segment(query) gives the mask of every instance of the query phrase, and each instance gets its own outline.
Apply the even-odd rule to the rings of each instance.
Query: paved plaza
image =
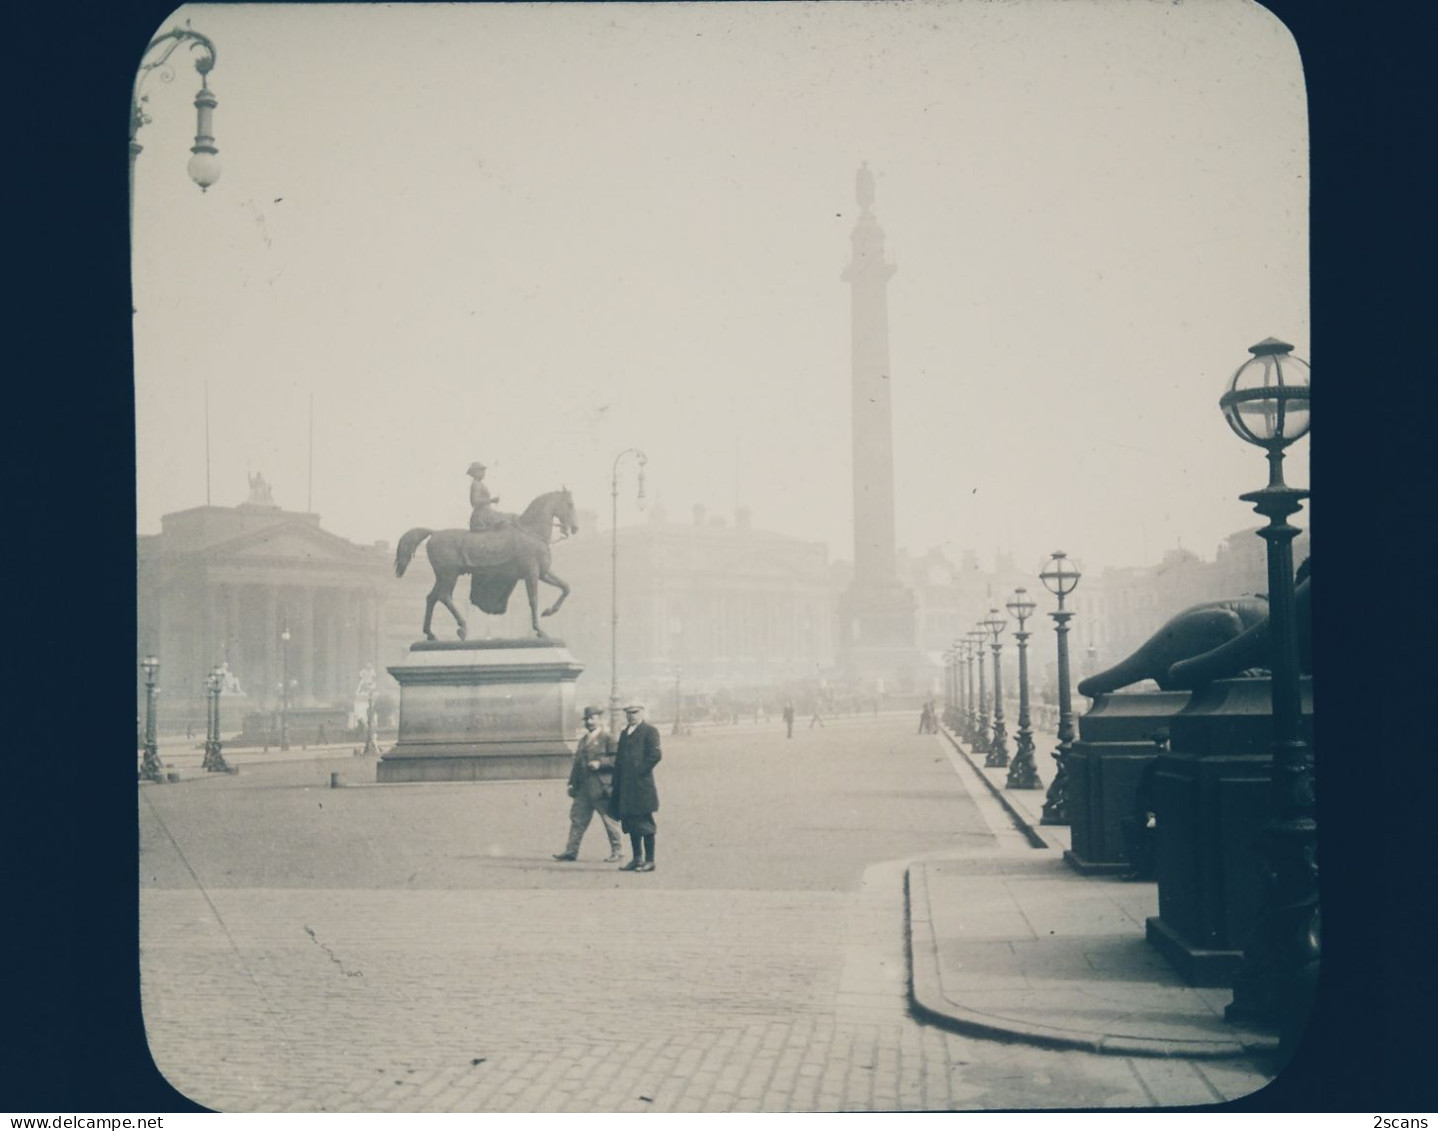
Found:
[[[551,860],[564,843],[568,805],[563,782],[374,785],[374,760],[335,750],[233,757],[238,775],[205,775],[179,757],[180,782],[140,787],[142,996],[151,1052],[165,1078],[200,1105],[231,1111],[796,1111],[1140,1107],[1211,1104],[1249,1094],[1267,1081],[1262,1065],[1245,1057],[1125,1056],[994,1039],[919,1020],[911,1010],[906,892],[914,876],[965,872],[962,860],[1022,859],[1029,847],[944,736],[917,735],[907,713],[835,719],[786,739],[778,721],[664,734],[657,872],[632,875],[605,864],[603,831],[591,827],[576,864]]]

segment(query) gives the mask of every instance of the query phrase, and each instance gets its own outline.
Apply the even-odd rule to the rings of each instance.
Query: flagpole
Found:
[[[207,380],[204,384],[205,445],[206,479],[206,506],[211,505],[211,466],[210,443],[210,426],[208,388]]]
[[[310,396],[309,431],[309,457],[308,480],[307,513],[313,513],[313,502],[312,498],[313,482],[313,446],[314,424],[314,398],[312,392]]]

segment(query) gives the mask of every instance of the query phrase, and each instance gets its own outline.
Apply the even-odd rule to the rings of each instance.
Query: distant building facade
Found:
[[[236,729],[243,711],[278,710],[287,674],[291,707],[352,707],[364,667],[377,671],[379,696],[398,697],[388,672],[420,637],[426,595],[434,580],[422,548],[402,579],[394,576],[394,551],[386,544],[360,545],[321,528],[319,515],[283,510],[257,476],[247,501],[236,507],[203,506],[163,516],[160,533],[138,537],[138,659],[153,652],[161,661],[160,719],[165,730],[204,726],[204,676],[218,665],[225,669],[224,729]],[[572,587],[559,614],[540,623],[586,666],[578,684],[582,700],[602,705],[611,689],[612,651],[617,645],[619,693],[661,700],[681,682],[688,691],[838,686],[866,696],[875,689],[844,663],[856,641],[846,628],[856,576],[850,563],[829,560],[826,545],[755,528],[743,507],[730,519],[695,506],[690,522],[675,522],[657,505],[643,523],[619,528],[616,575],[613,530],[598,530],[594,513],[579,513],[580,534],[553,543],[553,570]],[[1227,538],[1211,562],[1178,548],[1153,567],[1112,567],[1086,573],[1071,597],[1071,653],[1076,679],[1120,660],[1173,614],[1195,603],[1267,590],[1265,543],[1250,528]],[[981,568],[975,552],[932,550],[919,557],[896,552],[894,580],[913,608],[915,639],[910,687],[889,683],[885,691],[941,693],[945,652],[993,607],[1010,620],[1003,639],[1011,649],[1014,625],[1004,606],[1021,585],[1038,605],[1031,621],[1031,669],[1036,695],[1054,686],[1052,595],[1008,554],[995,554],[992,568]],[[462,577],[454,595],[472,637],[524,637],[531,633],[525,587],[516,586],[507,613],[493,618],[468,605],[468,579]],[[456,638],[449,612],[437,606],[432,629],[441,640]],[[1295,541],[1295,562],[1308,556],[1307,532]],[[541,584],[541,609],[553,603],[557,592]]]
[[[582,693],[597,704],[606,701],[611,681],[611,651],[617,645],[620,694],[657,695],[679,679],[692,688],[765,687],[831,670],[835,661],[835,594],[825,545],[752,528],[748,511],[740,507],[732,521],[696,505],[690,523],[671,521],[662,507],[655,506],[646,523],[618,529],[618,570],[614,571],[614,530],[585,534],[595,528],[581,516],[581,536],[554,545],[553,568],[572,588],[572,596],[545,630],[562,638],[586,670],[578,682]],[[612,596],[617,575],[617,634],[613,633]]]
[[[287,674],[292,707],[351,706],[365,665],[374,666],[380,695],[398,695],[387,668],[405,660],[410,645],[421,638],[425,598],[434,580],[422,547],[402,579],[394,576],[394,552],[387,544],[359,545],[321,528],[319,515],[283,510],[252,484],[251,499],[236,507],[203,506],[163,516],[160,533],[138,537],[138,659],[152,652],[161,660],[160,723],[169,732],[204,723],[203,677],[222,664],[232,684],[222,703],[224,729],[235,729],[243,712],[278,710]],[[619,529],[618,656],[623,693],[658,696],[679,677],[694,688],[768,686],[829,672],[835,661],[835,596],[826,546],[752,528],[747,510],[738,511],[733,522],[695,507],[693,523],[670,522],[657,507],[645,524]],[[572,589],[560,613],[540,623],[587,667],[579,683],[585,701],[604,702],[610,687],[613,531],[597,531],[593,513],[580,513],[580,535],[553,544],[553,569]],[[525,586],[515,586],[506,614],[490,617],[468,604],[468,578],[461,578],[454,595],[472,638],[529,636],[532,632]],[[439,639],[455,639],[457,626],[443,606],[435,608],[432,630]],[[558,593],[541,583],[540,609],[552,604]]]

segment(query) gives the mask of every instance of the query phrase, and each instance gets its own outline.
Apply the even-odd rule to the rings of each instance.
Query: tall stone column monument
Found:
[[[874,214],[874,181],[866,162],[857,172],[856,189],[860,213],[851,236],[852,258],[841,276],[851,288],[851,394],[854,554],[854,579],[840,598],[840,663],[848,676],[870,682],[882,681],[886,692],[913,688],[920,658],[915,647],[915,601],[911,591],[899,584],[896,574],[891,376],[889,357],[887,286],[897,267],[885,259],[883,231]]]

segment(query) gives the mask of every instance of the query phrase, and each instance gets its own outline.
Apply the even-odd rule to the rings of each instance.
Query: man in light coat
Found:
[[[662,756],[659,731],[644,720],[644,706],[637,702],[625,707],[626,724],[618,739],[613,785],[609,813],[622,821],[623,830],[630,838],[633,858],[619,870],[650,872],[655,871],[655,813],[660,805],[652,773]]]
[[[568,783],[568,794],[573,800],[570,813],[570,830],[567,844],[563,852],[553,855],[557,861],[576,861],[582,839],[596,812],[600,817],[611,848],[607,863],[623,859],[619,825],[607,812],[615,761],[615,749],[612,737],[598,725],[603,714],[599,707],[584,708],[583,719],[585,730],[578,742]]]

